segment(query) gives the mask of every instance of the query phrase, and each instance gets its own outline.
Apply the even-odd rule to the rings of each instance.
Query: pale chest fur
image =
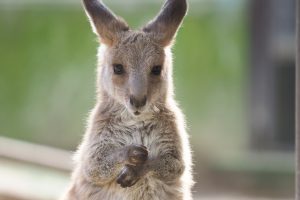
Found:
[[[168,151],[180,150],[182,148],[180,143],[178,143],[179,139],[176,131],[172,131],[170,128],[171,124],[168,124],[166,121],[153,118],[149,120],[139,121],[114,121],[106,124],[101,129],[102,132],[98,136],[100,140],[105,140],[108,142],[116,144],[121,147],[133,144],[140,144],[146,146],[149,152],[149,159],[154,158]],[[89,199],[123,200],[157,200],[164,199],[181,200],[183,199],[182,186],[182,181],[179,179],[170,183],[159,180],[153,177],[151,173],[147,174],[132,187],[124,189],[114,182],[100,187],[94,186],[87,183],[87,187],[88,193],[93,195]],[[171,133],[173,136],[169,137]]]
[[[111,118],[107,120],[98,119],[99,110],[97,108],[91,114],[90,124],[82,144],[78,151],[77,170],[74,171],[73,177],[74,183],[73,188],[77,198],[64,198],[70,200],[85,199],[98,200],[102,199],[109,200],[156,200],[164,199],[172,200],[191,200],[190,188],[192,184],[191,171],[190,149],[186,133],[184,129],[184,120],[180,118],[180,112],[175,111],[166,113],[143,119]],[[102,185],[95,185],[85,179],[82,173],[84,168],[81,164],[83,163],[82,159],[87,156],[87,152],[92,152],[91,147],[103,142],[108,145],[108,150],[101,153],[100,157],[110,153],[111,148],[121,149],[123,147],[133,144],[137,144],[146,146],[149,153],[148,155],[149,159],[156,158],[167,153],[176,154],[183,164],[185,169],[182,175],[176,174],[177,178],[170,182],[158,179],[150,172],[143,177],[134,185],[128,188],[123,188],[114,181],[108,184]],[[72,188],[69,194],[72,194]]]
[[[178,137],[176,132],[170,133],[174,136],[171,139],[170,134],[166,129],[168,125],[155,119],[151,119],[153,120],[141,121],[137,122],[133,121],[123,123],[113,124],[111,125],[111,129],[114,130],[115,138],[116,142],[124,146],[132,144],[140,144],[146,146],[149,152],[149,158],[158,156],[162,151],[166,151],[169,148],[180,148],[175,146],[175,142]]]

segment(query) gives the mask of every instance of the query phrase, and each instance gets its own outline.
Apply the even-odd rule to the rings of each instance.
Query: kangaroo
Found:
[[[75,168],[72,175],[72,180],[68,190],[62,199],[67,200],[192,200],[191,190],[193,183],[191,167],[192,163],[190,146],[185,128],[184,118],[174,99],[172,73],[172,59],[171,48],[176,34],[187,11],[187,0],[167,0],[158,15],[144,27],[138,30],[131,30],[124,20],[112,13],[100,0],[83,0],[85,10],[90,20],[93,30],[100,40],[101,44],[98,50],[97,85],[97,102],[89,116],[87,129],[82,142],[77,151],[75,158]]]

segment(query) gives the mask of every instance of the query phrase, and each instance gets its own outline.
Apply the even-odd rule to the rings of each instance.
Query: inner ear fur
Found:
[[[107,45],[113,45],[116,41],[117,43],[118,39],[119,35],[123,32],[130,30],[127,24],[122,18],[118,17],[103,4],[101,0],[83,0],[83,5],[84,3],[85,10],[90,20],[93,30],[99,37],[101,42]]]
[[[161,10],[158,15],[143,28],[143,31],[152,35],[162,46],[166,46],[170,45],[177,32],[177,31],[181,24],[183,19],[186,14],[187,10],[187,4],[186,0],[167,0],[161,9]]]

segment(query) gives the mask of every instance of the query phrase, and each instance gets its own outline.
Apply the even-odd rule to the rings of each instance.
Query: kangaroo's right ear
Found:
[[[100,38],[101,42],[108,45],[113,45],[118,39],[118,35],[122,32],[127,31],[130,29],[129,28],[125,21],[120,18],[116,16],[103,4],[101,0],[100,1],[96,0],[83,0],[85,10],[90,20],[93,30]]]

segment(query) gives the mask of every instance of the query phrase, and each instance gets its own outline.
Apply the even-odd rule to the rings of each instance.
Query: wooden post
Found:
[[[300,0],[297,0],[297,4],[296,7],[297,11],[296,18],[296,64],[296,149],[295,147],[296,153],[296,189],[295,187],[296,195],[296,200],[300,200]]]

